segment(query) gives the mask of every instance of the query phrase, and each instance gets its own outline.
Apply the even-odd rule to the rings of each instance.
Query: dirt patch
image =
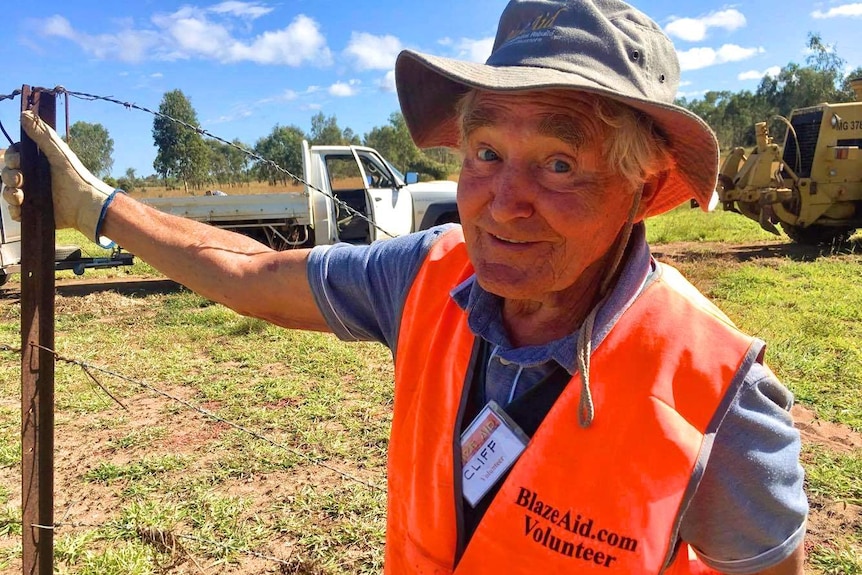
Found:
[[[817,495],[809,494],[809,507],[808,530],[805,542],[806,554],[818,548],[829,548],[845,537],[848,532],[858,528],[862,523],[862,507],[854,502],[836,501]],[[795,426],[799,431],[804,445],[824,447],[832,452],[849,454],[862,450],[862,434],[851,429],[847,426],[818,419],[814,411],[802,405],[795,405],[792,410]]]
[[[776,240],[742,244],[735,244],[716,242],[679,242],[650,247],[656,259],[670,263],[677,262],[688,262],[704,260],[744,263],[753,260],[788,259],[795,261],[812,261],[819,258],[852,254],[862,254],[862,240],[855,241],[838,249],[831,247],[809,246],[790,242],[786,240]]]
[[[821,445],[833,451],[844,453],[849,453],[862,448],[862,433],[854,431],[847,426],[818,419],[814,411],[801,405],[795,405],[792,410],[794,422],[802,437],[804,443]]]

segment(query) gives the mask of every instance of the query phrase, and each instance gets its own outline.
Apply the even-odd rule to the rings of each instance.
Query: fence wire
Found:
[[[365,214],[357,210],[331,193],[317,187],[270,159],[266,158],[255,152],[210,132],[200,127],[132,102],[120,100],[112,97],[68,90],[60,85],[54,88],[33,87],[32,91],[66,96],[88,101],[102,101],[119,105],[127,109],[134,109],[164,119],[191,130],[202,136],[210,138],[239,151],[248,157],[258,162],[268,165],[292,180],[312,190],[322,194],[331,200],[347,213],[363,220],[380,232],[387,236],[394,237]],[[5,96],[0,96],[0,101],[11,99],[21,94],[21,90],[16,90]],[[7,133],[6,137],[12,142]]]
[[[385,488],[340,469],[320,459],[272,439],[261,433],[229,420],[213,412],[167,392],[151,384],[84,361],[63,356],[55,350],[30,342],[31,346],[52,354],[55,360],[80,367],[92,382],[106,395],[127,412],[127,407],[96,377],[95,372],[110,376],[147,390],[178,404],[211,420],[222,423],[246,435],[280,449],[313,465],[327,469],[347,480],[384,493]],[[100,100],[137,110],[165,119],[234,148],[254,160],[272,167],[279,172],[310,189],[323,194],[350,214],[360,218],[384,234],[391,235],[363,213],[356,210],[330,193],[320,189],[271,160],[243,147],[186,122],[136,104],[105,96],[67,90],[61,86],[52,89],[35,87],[32,91],[40,91],[89,101]],[[201,545],[214,547],[254,557],[282,565],[282,571],[302,569],[302,560],[293,557],[287,560],[243,547],[239,547],[187,534],[176,533],[150,527],[130,525],[140,538],[160,553],[170,555],[174,567],[188,557],[202,573],[206,570],[180,545],[179,540],[193,541]],[[66,522],[62,520],[51,525],[31,525],[32,528],[51,530],[86,527],[99,529],[117,527],[117,524],[93,524]],[[0,94],[0,101],[12,100],[21,95],[21,90],[15,90],[7,95]],[[22,349],[0,343],[0,351],[21,354]],[[0,519],[0,528],[16,525],[24,525],[22,521]],[[11,145],[13,140],[0,123],[0,129]],[[161,565],[163,569],[171,566]]]
[[[69,522],[64,521],[75,502],[73,501],[66,510],[61,520],[49,525],[31,524],[31,528],[56,531],[66,528],[81,528],[106,529],[122,527],[135,532],[138,538],[158,552],[170,556],[171,564],[160,564],[159,568],[164,571],[179,565],[187,558],[204,574],[204,569],[192,555],[181,545],[180,540],[194,541],[199,544],[237,553],[282,565],[282,572],[305,572],[295,570],[305,568],[304,561],[297,557],[281,558],[254,550],[196,536],[137,524]],[[262,441],[315,465],[329,470],[347,480],[380,492],[385,489],[291,447],[278,442],[262,434],[231,421],[211,411],[162,390],[150,384],[84,361],[63,356],[55,350],[31,342],[30,346],[51,353],[56,361],[80,367],[95,385],[114,401],[127,409],[94,375],[93,371],[105,374],[140,387],[168,399],[210,419],[224,424],[255,439]],[[0,523],[0,532],[13,525],[24,526],[22,520],[2,519]],[[21,355],[22,349],[6,344],[0,344],[0,351]]]
[[[112,399],[126,409],[124,405],[93,375],[93,371],[102,373],[143,388],[183,406],[207,418],[227,425],[234,429],[251,437],[264,442],[317,466],[333,472],[345,479],[365,486],[377,491],[386,491],[383,487],[365,480],[291,447],[278,442],[257,431],[250,429],[223,417],[211,411],[169,393],[143,381],[137,380],[114,371],[79,360],[63,356],[54,350],[31,342],[32,347],[51,353],[57,361],[80,367],[96,385]],[[5,344],[0,344],[0,350],[20,354],[22,350]]]

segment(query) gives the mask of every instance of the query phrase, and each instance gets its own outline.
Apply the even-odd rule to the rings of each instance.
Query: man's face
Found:
[[[532,92],[514,95],[480,92],[465,120],[464,159],[458,187],[458,204],[469,255],[482,288],[505,298],[515,300],[550,301],[580,297],[586,293],[585,286],[598,286],[604,272],[604,258],[615,244],[633,203],[635,187],[611,171],[602,157],[602,142],[608,133],[593,115],[591,105],[558,92]]]

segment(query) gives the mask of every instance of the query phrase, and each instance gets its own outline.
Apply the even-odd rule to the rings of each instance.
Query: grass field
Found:
[[[56,572],[69,574],[252,573],[380,573],[384,538],[386,450],[391,411],[392,366],[389,351],[376,344],[342,344],[331,336],[285,330],[238,315],[185,290],[161,283],[145,286],[122,283],[82,286],[59,286],[56,300],[57,350],[62,357],[83,361],[123,376],[90,370],[127,409],[112,401],[78,366],[59,360],[56,373],[56,522]],[[806,435],[804,462],[812,511],[808,549],[808,573],[862,575],[862,351],[862,256],[859,252],[821,253],[778,241],[741,216],[681,209],[649,221],[648,234],[657,256],[676,265],[744,329],[769,342],[767,361],[816,419],[810,428],[823,437]],[[14,352],[0,351],[0,573],[20,573],[20,525],[19,356]],[[19,347],[19,297],[14,280],[0,292],[0,345]],[[124,280],[161,277],[144,263],[129,268],[86,272],[85,279]],[[62,232],[60,243],[81,242],[75,234]],[[60,280],[76,280],[70,272],[62,272]]]

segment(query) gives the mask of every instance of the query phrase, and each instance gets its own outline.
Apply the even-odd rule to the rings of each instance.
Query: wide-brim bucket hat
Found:
[[[491,55],[484,64],[434,56],[409,50],[400,52],[395,67],[397,91],[403,115],[415,143],[421,148],[460,145],[456,102],[470,89],[504,92],[555,89],[589,92],[621,102],[648,115],[668,143],[674,166],[648,207],[647,216],[658,215],[694,197],[705,210],[713,194],[717,176],[719,152],[715,134],[698,116],[673,103],[679,84],[679,63],[673,44],[656,23],[635,8],[619,0],[511,0],[502,14]]]

